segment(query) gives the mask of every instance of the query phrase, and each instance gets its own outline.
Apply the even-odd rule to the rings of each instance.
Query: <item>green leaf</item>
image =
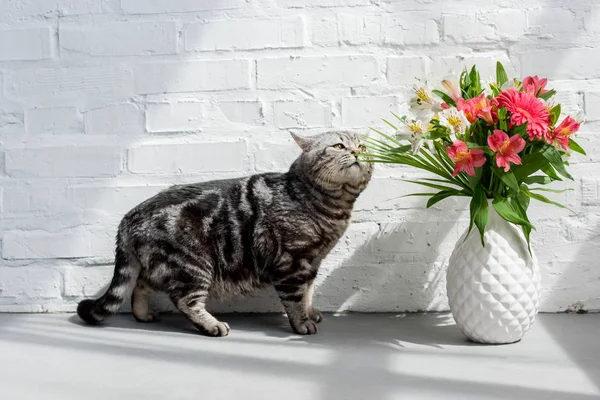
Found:
[[[530,199],[525,195],[521,191],[511,202],[518,213],[520,217],[529,222],[527,215],[527,207],[528,209]],[[522,229],[528,245],[528,249],[531,257],[532,255],[530,243],[530,235],[532,228],[532,226],[525,225],[521,225]]]
[[[428,187],[431,188],[444,191],[454,191],[457,189],[449,187],[432,183],[415,180],[413,180],[403,179],[403,181]]]
[[[559,104],[555,105],[550,111],[550,121],[551,125],[554,125],[558,120],[560,116],[561,110],[561,105]]]
[[[522,157],[522,165],[516,166],[512,169],[518,182],[523,182],[525,178],[548,165],[549,161],[538,151],[531,153],[526,155]]]
[[[568,209],[569,208],[559,203],[553,201],[549,199],[544,196],[537,193],[532,193],[527,187],[523,186],[522,185],[521,189],[525,194],[526,195],[531,198],[548,204],[554,205],[560,208],[564,209]]]
[[[488,220],[488,203],[485,191],[481,185],[478,185],[475,189],[470,205],[470,219],[469,234],[472,228],[473,223],[477,226],[481,238],[482,246],[485,247],[484,238],[485,228],[487,224]]]
[[[552,89],[546,93],[536,96],[542,99],[547,101],[548,100],[557,93],[556,92],[556,91]]]
[[[520,189],[517,179],[512,171],[505,172],[501,169],[495,166],[491,166],[492,170],[495,175],[512,190],[516,193],[518,193]]]
[[[531,176],[526,178],[523,182],[527,184],[538,184],[545,185],[550,183],[554,181],[554,179],[550,178],[551,177],[540,175],[536,175],[538,176]]]
[[[511,133],[514,134],[522,135],[525,133],[526,133],[527,126],[527,122],[523,124],[512,128],[510,129]]]
[[[398,128],[393,124],[385,119],[382,119],[383,123],[384,122],[393,129],[396,130],[398,130]]]
[[[456,106],[456,103],[445,93],[441,91],[437,90],[432,90],[432,92],[438,96],[446,103],[451,106]]]
[[[573,178],[566,170],[563,160],[557,149],[547,144],[543,149],[541,154],[544,156],[557,171],[559,173],[563,176],[569,179],[573,180]]]
[[[462,191],[454,189],[449,189],[451,190],[446,190],[439,192],[435,195],[430,198],[427,203],[427,208],[431,207],[432,206],[438,202],[452,196],[466,196]]]
[[[397,147],[389,150],[390,152],[395,153],[405,153],[411,150],[412,149],[412,145],[402,145],[404,146]]]
[[[564,189],[558,190],[560,189],[539,188],[529,188],[530,191],[542,191],[556,193],[563,193],[567,191],[571,191],[575,190],[572,188]]]
[[[586,155],[586,153],[582,147],[572,139],[569,139],[569,148],[574,151],[583,155]]]
[[[553,167],[549,164],[548,164],[542,168],[541,167],[541,171],[545,173],[551,179],[555,181],[562,181],[562,179],[557,173]]]
[[[497,62],[496,67],[496,82],[499,88],[500,87],[501,87],[508,81],[508,77],[504,68],[501,62]]]
[[[528,227],[533,228],[529,221],[521,217],[518,212],[510,203],[507,198],[498,197],[493,200],[492,204],[497,213],[505,220],[514,224],[523,225]]]

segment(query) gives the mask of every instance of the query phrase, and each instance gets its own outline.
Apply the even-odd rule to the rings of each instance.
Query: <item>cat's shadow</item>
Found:
[[[315,335],[298,335],[293,333],[286,317],[281,314],[269,313],[271,314],[224,314],[215,316],[229,324],[232,330],[227,340],[281,342],[302,343],[332,348],[362,346],[385,347],[401,349],[412,344],[437,348],[441,348],[445,345],[460,346],[477,345],[468,340],[454,324],[449,314],[362,314],[358,313],[340,314],[325,313],[323,322],[319,324],[319,332]],[[162,313],[158,321],[150,323],[136,322],[130,314],[124,313],[113,317],[102,324],[89,327],[89,329],[110,329],[141,330],[150,332],[203,337],[199,331],[180,313]],[[69,322],[81,326],[86,325],[74,314],[69,318]]]

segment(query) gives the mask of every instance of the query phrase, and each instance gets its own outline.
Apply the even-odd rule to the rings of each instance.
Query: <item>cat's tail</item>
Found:
[[[82,320],[89,324],[97,324],[103,321],[108,317],[118,312],[126,300],[126,297],[135,286],[139,272],[139,263],[128,260],[127,253],[123,250],[120,238],[118,236],[115,260],[115,271],[110,285],[105,294],[96,300],[86,299],[80,302],[77,308],[77,313]]]

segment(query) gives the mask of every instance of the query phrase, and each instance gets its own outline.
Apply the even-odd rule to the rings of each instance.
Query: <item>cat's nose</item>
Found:
[[[351,153],[353,155],[357,158],[359,157],[360,152],[357,150],[352,150]]]

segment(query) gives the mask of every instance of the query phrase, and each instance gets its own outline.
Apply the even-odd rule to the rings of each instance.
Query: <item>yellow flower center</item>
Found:
[[[427,103],[431,103],[433,100],[426,90],[423,88],[415,88],[415,93],[417,97],[417,102],[418,104]]]
[[[423,134],[423,128],[416,123],[414,123],[407,126],[409,130],[413,133]]]
[[[455,131],[460,131],[461,125],[462,127],[462,122],[459,116],[451,116],[448,118],[448,122],[450,126],[451,125]]]
[[[509,140],[505,140],[503,144],[499,150],[499,153],[503,155],[506,153],[510,145],[510,141]]]
[[[456,154],[455,161],[457,163],[459,163],[469,159],[470,158],[470,154],[467,150],[467,152],[459,152]]]

